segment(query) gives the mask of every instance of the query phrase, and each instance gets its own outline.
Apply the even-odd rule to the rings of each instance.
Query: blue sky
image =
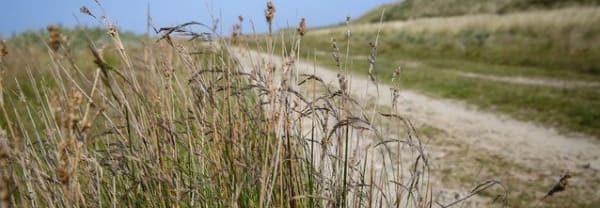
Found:
[[[50,24],[60,24],[66,26],[82,25],[99,26],[98,22],[78,12],[81,6],[87,6],[97,17],[105,14],[123,30],[141,33],[146,32],[146,15],[149,4],[150,11],[154,24],[158,27],[170,26],[193,20],[211,25],[211,16],[221,19],[220,25],[224,34],[230,34],[231,26],[238,21],[237,17],[241,15],[245,18],[244,31],[250,32],[251,28],[248,20],[253,20],[256,32],[265,32],[267,28],[264,18],[264,10],[266,6],[266,0],[113,0],[99,0],[105,12],[92,0],[5,0],[0,7],[0,37],[9,37],[14,33],[43,28]],[[324,26],[342,22],[347,15],[356,18],[369,10],[386,3],[394,2],[396,0],[273,0],[277,10],[274,24],[274,28],[280,28],[288,26],[296,26],[300,18],[305,17],[309,27]]]

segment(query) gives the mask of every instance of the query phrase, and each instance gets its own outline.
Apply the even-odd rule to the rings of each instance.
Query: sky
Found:
[[[264,12],[267,0],[98,0],[103,7],[98,6],[94,0],[5,0],[0,7],[0,37],[9,37],[14,34],[29,30],[37,30],[45,28],[50,24],[57,24],[65,26],[85,25],[90,26],[101,26],[98,21],[79,12],[82,6],[87,6],[96,17],[105,16],[118,25],[120,31],[129,31],[141,34],[145,33],[147,29],[147,14],[149,10],[154,26],[159,27],[167,27],[190,21],[196,21],[211,25],[213,17],[219,19],[219,25],[223,34],[230,34],[232,25],[238,22],[238,16],[242,15],[244,19],[243,29],[246,33],[252,31],[251,20],[257,33],[268,31],[265,21]],[[274,21],[274,29],[283,28],[289,26],[296,27],[302,17],[306,18],[307,27],[315,27],[331,25],[344,21],[346,16],[356,18],[375,7],[397,0],[272,0],[275,5],[277,11]]]

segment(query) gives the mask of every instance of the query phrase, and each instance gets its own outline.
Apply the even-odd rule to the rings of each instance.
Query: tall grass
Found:
[[[66,41],[45,47],[44,54],[51,63],[44,69],[25,67],[27,79],[3,80],[12,84],[0,88],[2,128],[0,141],[0,205],[11,207],[317,207],[428,207],[433,205],[433,184],[430,180],[428,158],[412,124],[394,111],[385,111],[371,107],[350,95],[351,83],[346,82],[348,63],[339,64],[339,86],[331,86],[314,74],[297,72],[297,67],[305,25],[303,20],[298,29],[303,33],[286,36],[254,36],[256,43],[263,42],[270,54],[258,54],[242,46],[233,45],[226,39],[188,41],[172,36],[178,32],[194,36],[188,28],[193,25],[205,25],[196,21],[162,29],[159,38],[145,38],[141,48],[130,49],[121,39],[117,27],[107,19],[101,19],[109,41],[100,46],[88,39],[87,56],[79,57]],[[387,119],[398,127],[391,130],[380,129],[375,122]],[[2,73],[14,70],[23,62],[18,61],[11,64],[2,63]],[[111,49],[115,62],[106,60],[106,47]],[[94,67],[79,67],[81,57]],[[344,49],[333,48],[339,59]],[[205,32],[217,38],[216,28]],[[92,18],[96,18],[89,9],[81,9]],[[268,22],[275,14],[266,12]],[[277,49],[281,50],[282,58],[276,58]],[[45,75],[38,74],[38,70],[47,71]],[[372,49],[375,57],[376,42]],[[7,59],[20,59],[8,55]],[[347,47],[345,60],[349,59]]]

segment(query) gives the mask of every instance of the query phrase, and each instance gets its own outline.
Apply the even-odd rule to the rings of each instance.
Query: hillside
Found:
[[[366,74],[368,67],[369,43],[378,39],[376,69],[383,80],[388,79],[390,74],[398,67],[403,68],[402,82],[406,88],[414,89],[441,97],[465,101],[484,109],[514,116],[515,118],[543,123],[570,132],[583,132],[600,137],[600,128],[597,121],[600,103],[594,98],[599,96],[598,84],[600,79],[600,30],[596,25],[600,24],[600,7],[571,7],[558,9],[517,12],[503,15],[489,14],[477,14],[447,17],[423,18],[405,21],[391,21],[380,24],[364,23],[350,23],[351,36],[349,40],[345,37],[347,28],[342,26],[310,31],[303,41],[305,47],[317,50],[324,63],[331,63],[330,40],[335,39],[351,43],[350,47],[355,53],[352,59],[352,69]],[[572,83],[555,87],[549,83]],[[346,44],[338,42],[341,48],[347,47]],[[569,87],[576,85],[589,87]],[[515,82],[524,79],[528,82]],[[542,85],[532,83],[546,83]]]
[[[378,22],[381,16],[381,12],[385,9],[385,13],[383,17],[383,21],[403,20],[426,17],[438,17],[457,16],[471,14],[502,14],[535,10],[555,9],[560,8],[580,6],[596,6],[600,5],[600,0],[496,0],[492,1],[470,0],[406,0],[401,2],[385,5],[371,11],[359,18],[356,22]]]

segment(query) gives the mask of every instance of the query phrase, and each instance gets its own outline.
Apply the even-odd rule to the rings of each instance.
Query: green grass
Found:
[[[403,20],[428,17],[439,17],[456,16],[472,14],[482,14],[486,13],[499,14],[536,10],[551,9],[578,6],[597,6],[600,2],[593,0],[500,0],[490,1],[468,0],[437,0],[433,1],[427,0],[406,0],[402,2],[385,5],[368,12],[357,20],[357,22],[370,22],[372,23],[379,22],[382,11],[386,11],[383,17],[383,21]]]
[[[402,66],[401,81],[401,87],[414,90],[433,96],[453,99],[462,100],[486,110],[510,115],[521,120],[538,122],[559,129],[563,132],[582,132],[600,138],[600,123],[596,121],[600,118],[600,87],[562,88],[505,83],[461,76],[458,72],[471,72],[502,76],[515,76],[569,80],[581,80],[598,81],[599,77],[575,71],[547,69],[538,67],[516,66],[471,61],[434,56],[423,59],[424,55],[410,53],[394,47],[394,43],[388,43],[383,39],[377,58],[376,72],[382,82],[389,82],[394,68]],[[304,55],[308,60],[312,60],[313,55],[317,57],[318,63],[333,68],[335,64],[330,54],[331,48],[327,37],[320,35],[306,37],[303,42],[306,53]],[[367,58],[369,48],[366,43],[373,40],[367,40],[366,36],[355,37],[350,41],[352,50],[350,63],[352,71],[362,74],[366,74],[368,69]],[[343,37],[333,36],[338,39],[338,47],[342,48],[346,47]],[[318,51],[315,55],[309,51]]]
[[[511,115],[516,118],[523,120],[530,120],[552,126],[575,132],[584,132],[596,136],[600,136],[600,125],[596,122],[600,115],[598,108],[600,102],[597,98],[600,94],[599,88],[585,89],[556,89],[547,87],[527,86],[516,84],[509,84],[469,78],[458,76],[451,69],[429,68],[422,68],[418,69],[407,69],[407,71],[419,70],[419,72],[407,72],[402,80],[406,87],[427,92],[433,95],[453,99],[463,100],[476,105],[486,110],[490,110]]]
[[[345,49],[350,41],[350,69],[361,74],[367,73],[370,48],[367,43],[376,41],[376,32],[380,29],[376,71],[382,81],[388,81],[394,69],[399,66],[403,68],[401,79],[403,87],[438,97],[462,100],[486,110],[507,114],[522,120],[533,121],[557,128],[563,132],[582,132],[600,138],[600,99],[599,87],[586,87],[566,88],[518,84],[462,76],[461,72],[504,77],[521,77],[535,79],[600,82],[600,50],[600,31],[594,26],[600,23],[599,9],[595,6],[563,9],[511,13],[506,15],[471,15],[443,18],[428,18],[402,22],[392,22],[380,24],[350,24],[351,36],[349,41],[345,38],[346,30],[345,26],[310,31],[303,41],[305,51],[304,56],[311,60],[314,54],[319,63],[334,68],[331,52],[331,39],[336,38],[340,48]]]
[[[455,59],[464,61],[489,63],[497,65],[524,66],[556,71],[575,71],[581,74],[596,78],[600,76],[600,52],[600,29],[594,25],[600,24],[600,7],[581,7],[552,10],[514,13],[506,15],[470,15],[442,18],[427,18],[401,22],[386,22],[382,24],[380,38],[384,44],[379,45],[380,54],[400,54],[418,59]],[[379,24],[357,24],[352,27],[353,41],[360,43],[372,41]],[[330,28],[313,31],[313,36],[317,38],[343,37],[345,33],[345,27],[339,26]]]

